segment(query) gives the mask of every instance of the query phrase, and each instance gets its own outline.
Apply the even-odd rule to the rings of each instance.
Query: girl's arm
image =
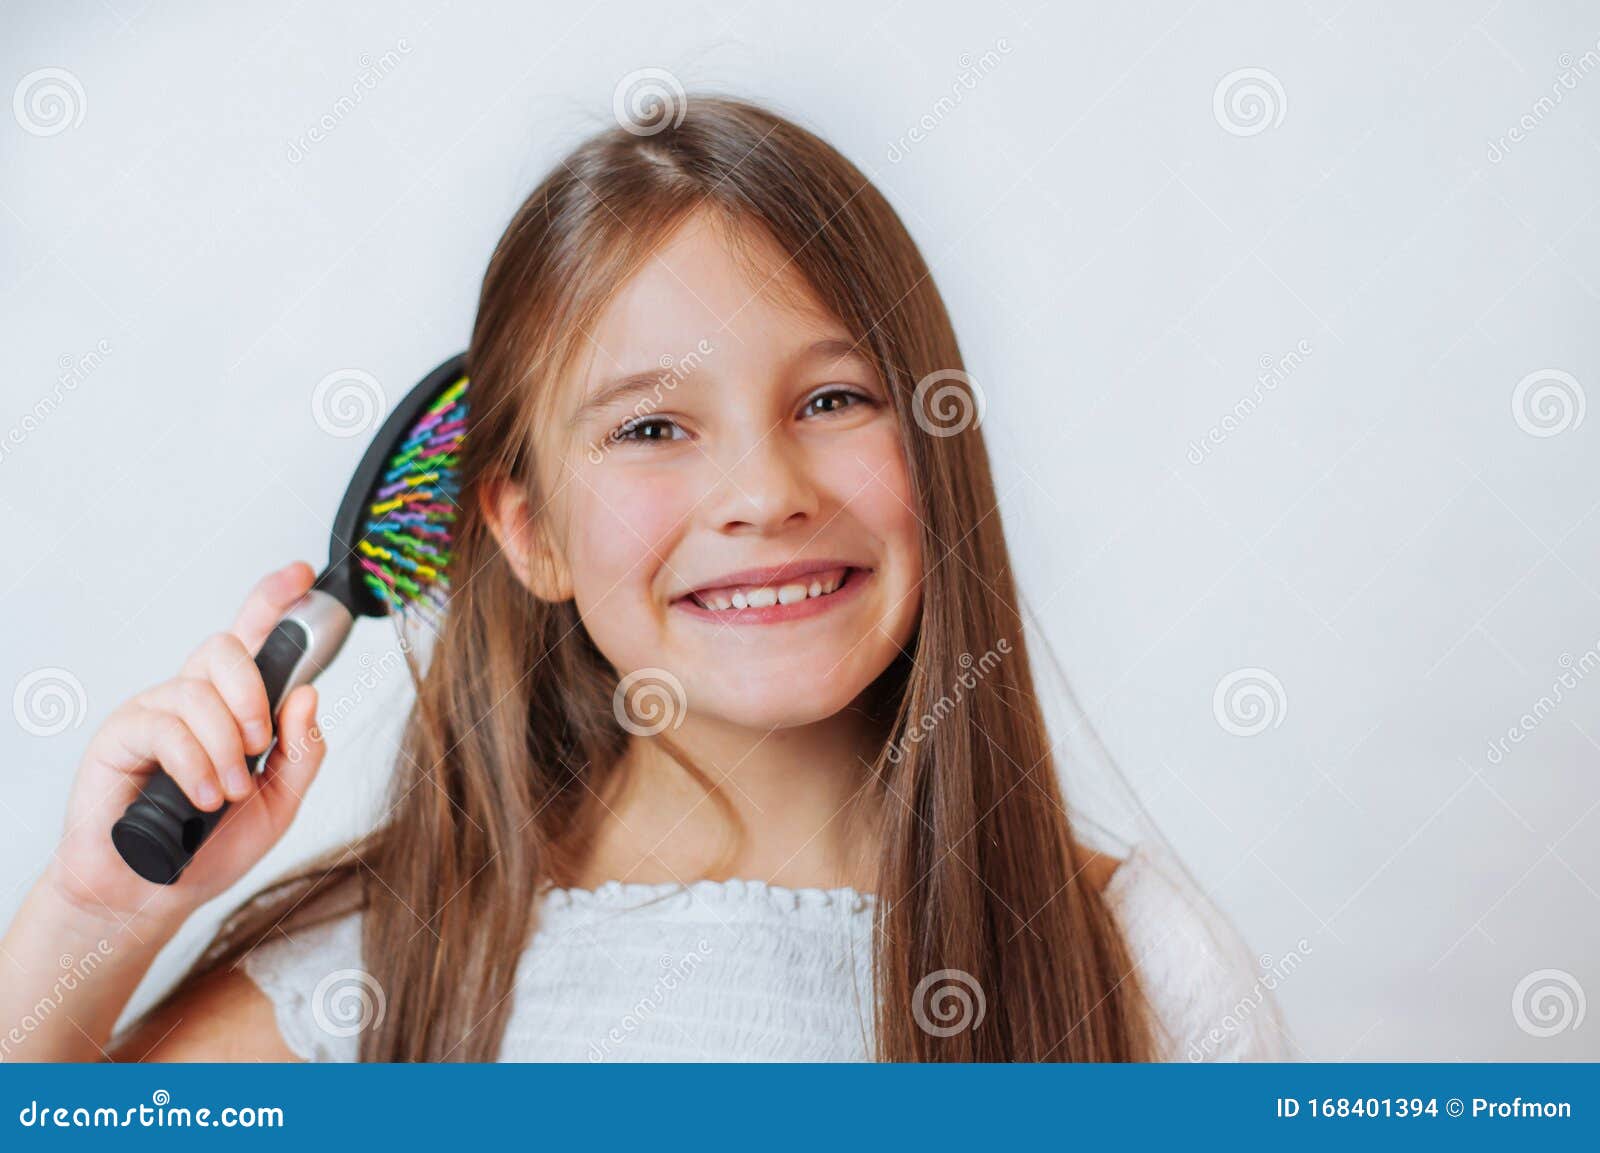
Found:
[[[14,1023],[0,1038],[0,1059],[61,1062],[194,1060],[215,1061],[284,1061],[296,1059],[278,1033],[271,1003],[245,974],[223,970],[200,979],[111,1045],[114,1024],[158,953],[179,925],[136,919],[126,925],[73,911],[53,889],[48,873],[31,891],[0,948],[0,958],[18,979],[0,983],[0,1020]]]
[[[285,832],[322,759],[323,746],[315,724],[316,692],[307,685],[290,694],[280,711],[278,743],[259,779],[244,773],[245,759],[267,749],[272,734],[265,686],[252,656],[279,619],[312,583],[310,566],[298,563],[266,577],[252,593],[231,630],[213,637],[192,654],[179,675],[119,705],[90,741],[74,782],[63,839],[0,942],[0,1060],[84,1061],[114,1058],[108,1050],[115,1023],[155,957],[197,907],[233,886]],[[286,1059],[287,1053],[273,1023],[269,1004],[244,974],[225,974],[183,991],[159,1016],[161,1032],[148,1021],[114,1056]],[[164,886],[145,881],[128,867],[110,842],[110,828],[159,765],[199,808],[213,812],[227,799],[231,806],[176,884]]]
[[[153,1013],[114,1047],[111,1058],[120,1061],[260,1061],[283,1062],[301,1060],[286,1045],[277,1028],[273,1004],[244,972],[223,969],[206,975]]]

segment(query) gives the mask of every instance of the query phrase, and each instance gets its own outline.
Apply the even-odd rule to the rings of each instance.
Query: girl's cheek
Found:
[[[896,542],[908,537],[917,541],[917,523],[907,470],[896,427],[892,420],[884,420],[861,430],[859,435],[841,439],[837,446],[827,450],[816,475],[827,478],[828,487],[862,525],[884,540]]]
[[[651,577],[670,550],[671,538],[682,529],[693,497],[683,496],[684,479],[660,475],[660,470],[631,468],[628,462],[606,461],[583,470],[568,483],[572,499],[567,530],[569,560],[576,579],[591,582],[590,587],[621,590]]]

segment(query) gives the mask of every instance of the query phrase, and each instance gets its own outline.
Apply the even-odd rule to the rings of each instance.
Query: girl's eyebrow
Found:
[[[671,369],[659,368],[626,374],[602,384],[581,404],[570,423],[579,424],[592,413],[608,408],[620,400],[643,394],[659,399],[662,392],[674,389],[681,381],[675,380]],[[816,340],[798,351],[791,359],[796,363],[810,359],[831,360],[853,358],[870,367],[870,361],[861,350],[859,343],[845,338],[830,337]]]
[[[861,349],[860,342],[844,338],[823,338],[814,342],[799,353],[795,359],[810,357],[839,359],[852,356],[867,362],[867,356]]]
[[[569,422],[574,425],[579,424],[592,413],[608,408],[619,400],[641,394],[658,398],[662,393],[676,387],[676,381],[668,383],[671,377],[670,371],[658,368],[654,370],[629,374],[604,384],[582,403]]]

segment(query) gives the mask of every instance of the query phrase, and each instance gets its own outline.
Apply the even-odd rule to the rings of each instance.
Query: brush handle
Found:
[[[228,809],[227,802],[211,813],[197,808],[177,784],[159,768],[112,828],[112,841],[127,864],[144,879],[161,884],[173,884]],[[278,736],[277,710],[293,689],[314,679],[328,665],[344,643],[354,620],[350,610],[332,595],[314,588],[292,606],[271,632],[254,658],[265,684],[274,734],[266,751],[246,759],[246,768],[254,775],[262,771]]]

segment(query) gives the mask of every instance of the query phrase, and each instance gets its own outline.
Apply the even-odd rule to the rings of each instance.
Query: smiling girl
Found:
[[[309,686],[285,702],[279,746],[259,780],[231,772],[267,742],[266,696],[249,655],[313,577],[299,564],[263,580],[231,630],[202,646],[179,676],[116,710],[86,751],[61,845],[3,942],[24,977],[3,982],[0,1017],[14,1021],[48,991],[61,957],[113,946],[96,975],[15,1048],[17,1057],[221,1059],[506,1060],[1120,1060],[1282,1056],[1277,1021],[1232,930],[1156,844],[1135,843],[1122,859],[1091,851],[1074,833],[1035,688],[991,475],[951,322],[919,251],[878,189],[826,143],[775,114],[730,98],[701,98],[681,117],[620,126],[583,144],[529,196],[503,235],[485,276],[468,358],[472,386],[451,607],[422,671],[387,814],[375,832],[269,888],[236,911],[181,985],[112,1044],[112,1027],[153,957],[194,909],[238,880],[287,828],[322,756]],[[161,889],[130,874],[105,833],[158,762],[203,809],[235,802],[177,885]]]

